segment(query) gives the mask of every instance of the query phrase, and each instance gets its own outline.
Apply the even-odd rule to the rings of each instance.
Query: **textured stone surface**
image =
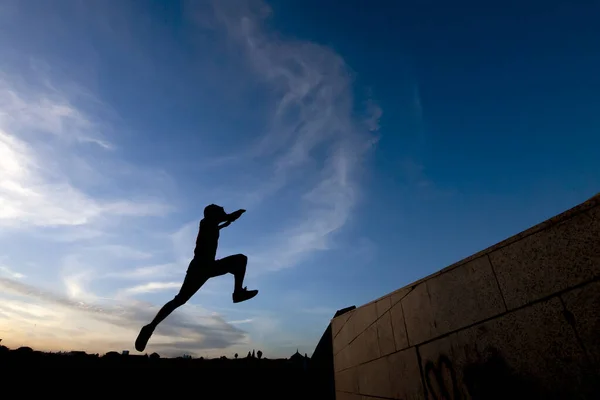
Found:
[[[490,258],[508,308],[512,309],[592,279],[600,274],[600,220],[593,219],[590,213],[582,213],[560,224],[525,238],[506,247],[491,253]]]
[[[588,216],[589,214],[591,218],[597,221],[600,221],[600,206],[598,206],[593,208],[588,211]]]
[[[349,366],[357,366],[362,363],[367,359],[366,339],[366,334],[361,334],[352,341],[348,347],[349,359],[348,357]]]
[[[337,336],[341,329],[346,323],[352,314],[354,310],[347,312],[336,318],[332,319],[332,334],[334,338]]]
[[[583,351],[578,344],[572,329],[564,318],[562,305],[558,297],[521,309],[492,320],[452,334],[419,347],[424,378],[428,390],[439,390],[439,379],[435,379],[437,373],[447,390],[452,393],[455,389],[468,399],[469,385],[472,390],[506,390],[505,398],[514,398],[518,393],[509,391],[519,388],[541,398],[550,393],[557,393],[566,398],[573,398],[573,394],[582,390],[580,378],[585,372],[580,360],[585,359]],[[480,382],[487,382],[490,387],[482,388]],[[495,382],[494,386],[488,383]]]
[[[351,347],[347,346],[338,353],[334,355],[334,368],[335,372],[343,370],[352,366],[351,361]]]
[[[362,396],[358,395],[358,394],[343,392],[338,391],[337,393],[336,391],[336,400],[362,400]]]
[[[352,351],[357,357],[350,360],[357,365],[367,362],[379,357],[380,353],[379,352],[377,324],[374,324],[370,326],[353,341],[350,347]]]
[[[599,399],[600,386],[597,377],[600,373],[600,282],[596,281],[600,270],[600,196],[589,203],[579,206],[438,272],[359,308],[346,317],[346,322],[332,322],[335,349],[334,366],[338,399],[393,399],[558,398]]]
[[[395,291],[390,294],[391,302],[392,306],[396,304],[409,294],[413,289],[412,287],[405,287]]]
[[[391,296],[385,296],[385,297],[381,299],[376,302],[377,316],[379,318],[386,312],[391,308]]]
[[[338,334],[333,337],[333,353],[336,354],[343,350],[349,343],[350,341],[351,332],[349,332],[350,327],[348,323],[346,323],[340,327]]]
[[[342,325],[337,335],[333,339],[333,349],[334,355],[338,353],[352,342],[372,324],[377,320],[377,312],[376,303],[371,303],[352,311],[345,324]]]
[[[390,398],[391,396],[391,390],[389,374],[389,368],[387,358],[383,357],[369,362],[360,366],[358,374],[359,385],[359,393],[365,395]]]
[[[566,308],[572,314],[573,319],[567,317],[574,326],[591,360],[597,369],[600,369],[600,282],[596,281],[588,284],[584,287],[572,290],[562,295]]]
[[[401,301],[391,307],[390,313],[392,324],[395,344],[396,350],[401,350],[409,346],[408,339],[406,332],[406,328],[404,318]]]
[[[335,373],[335,383],[336,391],[341,391],[345,392],[358,393],[359,389],[358,371],[358,367],[351,367],[351,368]]]
[[[355,327],[356,325],[351,322],[353,320],[354,316],[358,309],[354,310],[332,320],[335,321],[339,318],[343,317],[347,314],[350,314],[346,317],[346,321],[340,326],[338,334],[334,335],[333,342],[333,348],[334,354],[336,354],[349,344],[356,336]]]
[[[501,313],[506,310],[488,258],[484,256],[456,268],[441,275],[435,277],[419,285],[401,301],[403,307],[409,341],[411,345],[420,343]]]
[[[376,323],[377,329],[380,356],[384,356],[392,353],[396,351],[395,341],[394,336],[391,320],[391,315],[389,311],[388,311],[379,318]]]
[[[417,355],[416,348],[412,347],[388,356],[389,372],[392,398],[396,399],[411,400],[424,399],[424,396]]]

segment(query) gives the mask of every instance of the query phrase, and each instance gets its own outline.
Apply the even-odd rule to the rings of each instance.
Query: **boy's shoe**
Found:
[[[154,329],[149,325],[145,325],[141,330],[135,342],[135,346],[136,350],[140,352],[144,351],[145,348],[149,340],[153,333]]]
[[[245,301],[250,299],[254,297],[258,294],[258,290],[249,290],[245,287],[242,289],[234,292],[232,296],[234,304],[235,303],[237,303]]]

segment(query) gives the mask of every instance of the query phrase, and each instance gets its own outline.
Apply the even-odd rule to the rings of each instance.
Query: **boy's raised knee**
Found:
[[[244,265],[246,265],[248,260],[248,257],[246,255],[242,254],[237,254],[236,257],[239,261],[241,263]]]

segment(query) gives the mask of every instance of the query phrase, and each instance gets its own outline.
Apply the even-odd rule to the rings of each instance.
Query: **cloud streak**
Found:
[[[213,1],[215,17],[222,25],[229,36],[242,50],[255,74],[273,95],[272,106],[265,134],[248,150],[236,158],[236,162],[267,158],[271,168],[256,181],[262,182],[251,188],[245,187],[245,198],[252,204],[258,204],[286,189],[296,185],[306,189],[295,194],[300,201],[290,205],[290,209],[298,213],[296,217],[281,228],[278,234],[264,242],[261,249],[251,254],[265,270],[276,270],[296,265],[313,252],[328,249],[332,235],[346,224],[360,196],[359,176],[362,163],[369,150],[377,141],[381,109],[371,100],[364,110],[357,113],[354,104],[351,72],[339,55],[329,48],[310,42],[283,39],[265,29],[265,21],[272,11],[263,1]]]
[[[104,216],[127,216],[131,217],[164,215],[171,208],[159,201],[112,199],[102,200],[92,197],[72,184],[55,157],[67,157],[72,148],[73,142],[92,142],[99,145],[104,150],[112,146],[92,133],[94,125],[89,118],[70,104],[54,90],[53,96],[47,95],[42,88],[21,86],[17,88],[9,82],[6,74],[0,74],[0,198],[0,226],[13,228],[28,226],[46,227],[59,226],[80,226],[96,221]],[[60,141],[54,143],[46,137],[46,133],[57,135]],[[53,147],[52,154],[47,153],[49,145]]]
[[[101,327],[101,331],[93,335],[87,330],[72,338],[75,342],[89,340],[90,336],[95,339],[94,348],[104,348],[118,345],[124,348],[130,348],[140,327],[149,321],[157,310],[147,304],[131,301],[116,305],[91,303],[63,296],[54,292],[41,289],[13,279],[0,278],[0,284],[5,290],[19,298],[25,298],[29,301],[15,301],[15,299],[2,299],[2,310],[11,314],[11,326],[19,328],[19,320],[27,325],[39,325],[42,331],[39,339],[42,343],[46,334],[52,334],[52,327],[60,331],[56,323],[48,321],[45,325],[43,315],[52,316],[54,322],[58,320],[65,321],[70,318],[82,322],[68,323],[71,327],[86,325],[85,317],[94,321],[87,323]],[[182,351],[198,354],[204,351],[226,348],[247,342],[247,334],[213,313],[209,313],[196,307],[190,311],[175,313],[158,328],[153,342],[149,347],[149,351],[160,351],[166,355],[180,355]],[[0,317],[0,330],[5,325]],[[112,331],[116,328],[119,329],[117,336]],[[32,303],[32,299],[38,300]]]

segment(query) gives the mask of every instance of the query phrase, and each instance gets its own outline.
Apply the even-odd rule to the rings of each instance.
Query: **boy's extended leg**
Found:
[[[240,254],[229,256],[215,261],[215,267],[212,276],[218,276],[230,273],[234,275],[234,291],[232,296],[234,304],[236,303],[248,300],[254,297],[258,294],[258,290],[247,290],[247,288],[243,287],[243,283],[245,275],[247,262],[247,256]]]
[[[176,309],[186,303],[200,288],[208,279],[210,277],[188,270],[180,291],[175,297],[161,308],[151,323],[142,328],[135,342],[135,347],[137,351],[142,352],[145,348],[156,327]]]

